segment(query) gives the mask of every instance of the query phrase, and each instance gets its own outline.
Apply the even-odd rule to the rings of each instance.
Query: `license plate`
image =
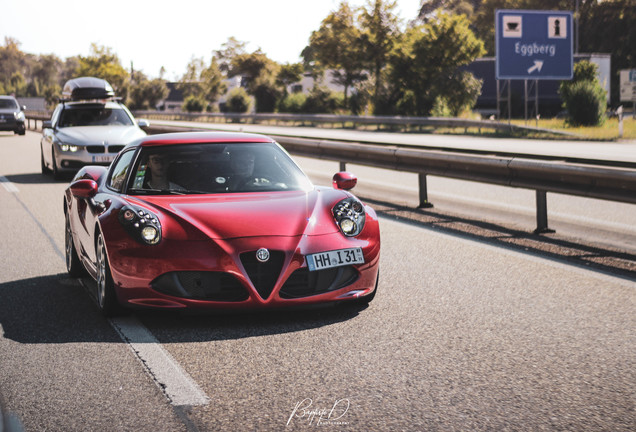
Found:
[[[364,258],[361,248],[349,248],[351,249],[346,249],[323,252],[310,255],[306,257],[309,270],[313,271],[336,267],[354,264],[364,264]]]
[[[93,156],[92,159],[93,162],[102,163],[111,162],[114,160],[114,156],[109,156],[105,155],[103,156]]]
[[[4,123],[7,122],[7,119],[0,117],[0,123]]]

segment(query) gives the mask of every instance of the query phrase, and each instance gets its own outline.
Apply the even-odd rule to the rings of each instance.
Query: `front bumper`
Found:
[[[57,169],[62,170],[75,171],[84,166],[89,165],[93,165],[108,166],[114,160],[118,153],[124,146],[120,145],[105,146],[101,145],[83,146],[76,151],[63,151],[60,146],[55,145]]]
[[[12,131],[16,133],[20,133],[26,131],[25,123],[22,121],[18,121],[13,118],[9,117],[0,118],[0,131]]]
[[[158,246],[144,246],[134,243],[135,247],[108,251],[119,301],[130,306],[164,308],[236,309],[251,308],[267,308],[344,301],[371,294],[375,288],[379,264],[379,241],[371,241],[345,238],[339,233],[320,236],[312,236],[236,239],[229,241],[172,241],[166,239]],[[313,253],[361,246],[365,260],[364,264],[338,267],[317,271],[309,271],[305,256]],[[259,263],[255,257],[255,251],[264,247],[271,251],[271,259],[266,263]]]

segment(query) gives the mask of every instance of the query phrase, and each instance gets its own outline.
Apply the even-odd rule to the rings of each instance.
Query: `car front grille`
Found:
[[[240,259],[251,281],[258,293],[263,299],[267,299],[270,295],[279,276],[284,262],[285,256],[284,252],[280,251],[270,251],[270,257],[268,261],[264,262],[259,262],[256,257],[256,251],[252,251],[240,254]]]
[[[102,145],[87,145],[86,148],[87,152],[93,154],[102,154],[107,152],[108,149],[108,153],[115,153],[115,154],[121,151],[124,147],[123,145],[109,145],[108,148],[106,146]]]
[[[306,297],[321,294],[339,289],[351,284],[358,279],[359,274],[355,268],[351,266],[338,267],[315,271],[309,271],[306,267],[297,269],[288,279],[281,289],[280,296],[285,299],[290,299]]]
[[[249,298],[248,292],[245,288],[235,277],[230,274],[222,272],[198,271],[181,271],[167,273],[161,276],[151,283],[151,287],[158,292],[176,297],[186,298],[198,300],[203,300],[225,302],[238,302],[246,300]]]

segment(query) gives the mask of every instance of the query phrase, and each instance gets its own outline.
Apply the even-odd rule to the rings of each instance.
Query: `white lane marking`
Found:
[[[161,345],[151,332],[134,317],[121,317],[108,320],[124,341],[128,343],[132,350],[149,372],[171,403],[176,406],[193,406],[209,404],[210,399],[190,376],[169,353]]]
[[[19,189],[10,181],[4,176],[0,176],[0,182],[5,189],[10,193],[18,193]]]

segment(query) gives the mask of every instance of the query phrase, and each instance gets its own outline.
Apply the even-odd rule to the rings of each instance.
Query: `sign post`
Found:
[[[558,11],[496,10],[496,78],[517,80],[532,79],[568,80],[573,77],[572,12]]]
[[[620,70],[620,102],[632,102],[632,116],[636,119],[636,69],[628,69],[624,70]]]
[[[496,10],[495,22],[496,80],[537,80],[535,84],[538,89],[538,80],[568,80],[573,78],[573,23],[572,12],[564,11]],[[538,95],[535,102],[538,108]]]

